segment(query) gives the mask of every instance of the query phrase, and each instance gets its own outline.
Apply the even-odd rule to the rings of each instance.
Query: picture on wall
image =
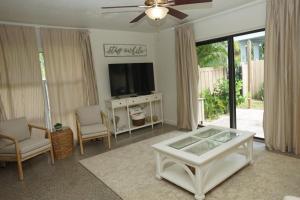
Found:
[[[147,47],[146,45],[136,44],[105,44],[103,45],[104,51],[104,56],[107,57],[138,57],[147,56]]]

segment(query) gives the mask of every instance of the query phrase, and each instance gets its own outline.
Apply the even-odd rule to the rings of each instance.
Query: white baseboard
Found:
[[[177,126],[177,121],[166,119],[164,119],[164,123],[169,124],[175,126]]]

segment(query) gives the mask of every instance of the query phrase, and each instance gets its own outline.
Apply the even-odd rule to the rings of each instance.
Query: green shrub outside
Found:
[[[215,119],[219,117],[219,116],[223,114],[226,114],[230,111],[228,110],[229,104],[229,81],[226,79],[219,79],[213,91],[208,90],[207,88],[202,94],[203,99],[204,97],[204,106],[205,118],[208,119]],[[239,81],[236,81],[236,100],[237,105],[239,105],[245,102],[245,98],[242,94],[242,87],[243,85],[241,80],[237,80]]]
[[[253,96],[254,99],[263,101],[264,99],[264,84],[261,84],[259,89],[257,93],[254,95]]]

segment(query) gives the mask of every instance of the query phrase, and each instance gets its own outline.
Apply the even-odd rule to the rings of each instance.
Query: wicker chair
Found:
[[[108,147],[110,150],[111,146],[111,142],[110,139],[111,135],[109,129],[110,131],[110,124],[108,120],[107,115],[103,112],[101,111],[100,106],[96,105],[97,106],[89,106],[80,108],[76,111],[76,115],[77,133],[80,146],[81,155],[82,154],[84,154],[83,143],[86,141],[101,138],[107,138],[108,143]]]
[[[18,167],[19,179],[22,180],[24,178],[22,166],[22,162],[43,153],[49,152],[51,157],[52,164],[54,164],[54,159],[51,140],[51,136],[48,130],[45,128],[33,125],[27,123],[26,117],[22,117],[24,118],[12,119],[13,120],[0,121],[0,161],[8,162],[11,161],[17,162]],[[48,139],[43,137],[39,138],[35,138],[31,137],[32,129],[39,129],[44,131],[48,135]]]

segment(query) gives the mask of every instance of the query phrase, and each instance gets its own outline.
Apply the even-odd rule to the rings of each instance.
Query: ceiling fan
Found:
[[[153,20],[157,21],[163,19],[168,14],[177,18],[181,20],[187,17],[188,15],[176,9],[172,8],[172,7],[181,5],[192,4],[203,3],[212,2],[212,0],[145,0],[145,1],[144,5],[138,5],[118,6],[102,7],[102,9],[106,9],[125,8],[145,8],[146,10],[141,14],[131,21],[130,23],[134,23],[137,22],[147,15],[147,16]]]

